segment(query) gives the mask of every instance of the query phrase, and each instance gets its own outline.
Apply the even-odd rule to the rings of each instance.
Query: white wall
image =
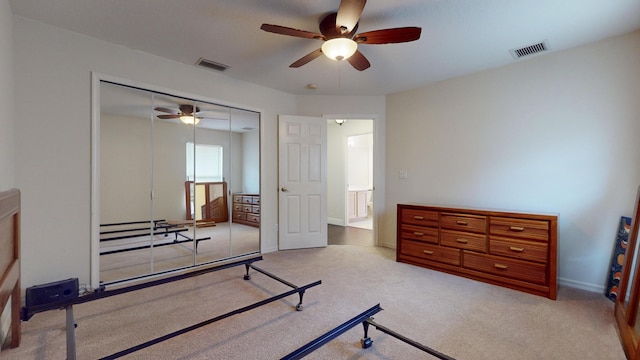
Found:
[[[13,86],[14,81],[13,76],[13,54],[12,50],[13,44],[12,15],[8,0],[0,0],[0,109],[3,109],[0,113],[0,191],[6,190],[15,186],[14,133],[14,124],[15,120]]]
[[[347,139],[347,175],[348,189],[351,191],[359,191],[371,189],[373,185],[373,178],[372,174],[373,164],[373,156],[372,152],[373,142],[373,133],[349,136]]]
[[[205,99],[215,99],[227,104],[261,109],[263,131],[261,135],[262,207],[277,209],[277,113],[295,114],[295,96],[248,83],[232,80],[218,73],[175,62],[46,25],[38,22],[14,16],[13,38],[15,89],[15,107],[28,110],[28,115],[16,124],[16,182],[23,192],[22,234],[23,276],[22,287],[78,276],[82,283],[88,283],[90,274],[90,234],[91,72],[93,71],[198,96]],[[277,233],[273,231],[277,218],[277,211],[264,211],[262,215],[263,227],[261,234],[263,252],[277,250]]]
[[[0,109],[3,109],[0,115],[0,192],[15,187],[14,135],[14,124],[15,114],[13,108],[13,71],[12,66],[13,62],[12,49],[13,44],[12,35],[12,17],[8,0],[0,0]],[[0,307],[0,344],[3,344],[8,333],[10,325],[10,308],[11,300],[4,309]]]
[[[241,137],[242,141],[242,151],[243,157],[242,162],[242,180],[243,180],[241,192],[250,193],[254,194],[259,192],[259,184],[260,176],[259,172],[260,168],[259,157],[254,155],[259,154],[259,146],[260,142],[258,129],[243,133]]]
[[[537,57],[506,67],[448,81],[387,97],[387,207],[384,218],[384,236],[395,239],[396,203],[412,202],[559,213],[559,275],[561,283],[597,291],[603,290],[620,216],[632,216],[633,204],[640,180],[640,100],[640,32],[563,52]],[[408,170],[408,179],[400,180],[397,173],[402,169]]]

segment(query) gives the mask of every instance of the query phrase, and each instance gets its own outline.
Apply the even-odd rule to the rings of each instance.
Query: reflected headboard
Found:
[[[4,310],[11,297],[11,322],[10,333],[11,341],[9,347],[18,347],[20,343],[21,330],[20,323],[20,305],[21,301],[20,274],[20,192],[16,189],[0,192],[0,311]]]

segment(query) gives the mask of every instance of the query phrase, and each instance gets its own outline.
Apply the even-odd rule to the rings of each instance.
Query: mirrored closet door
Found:
[[[260,252],[259,221],[260,179],[260,113],[106,81],[99,81],[99,140],[94,145],[99,165],[99,191],[94,190],[94,200],[99,202],[99,232],[99,239],[92,242],[99,250],[99,282],[106,285],[206,265],[214,265],[233,258],[256,254]]]

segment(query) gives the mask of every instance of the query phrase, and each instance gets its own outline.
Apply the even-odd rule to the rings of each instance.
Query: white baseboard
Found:
[[[276,247],[268,247],[270,248],[265,248],[261,249],[261,253],[267,253],[274,252],[278,251],[278,248]]]
[[[346,226],[345,222],[343,219],[333,218],[328,218],[327,221],[328,224],[333,225],[342,226]]]
[[[396,242],[380,242],[376,245],[378,246],[383,247],[394,249],[398,248]]]
[[[559,285],[562,286],[584,290],[591,292],[604,294],[605,290],[605,286],[588,283],[564,278],[559,278],[558,281]]]

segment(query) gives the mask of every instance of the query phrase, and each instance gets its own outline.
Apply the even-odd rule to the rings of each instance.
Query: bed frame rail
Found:
[[[419,349],[441,360],[456,360],[416,341],[410,339],[392,330],[374,322],[372,316],[377,313],[383,310],[378,304],[313,340],[285,356],[280,360],[297,360],[302,358],[359,324],[362,324],[364,329],[364,336],[361,340],[361,344],[362,348],[370,348],[373,342],[368,335],[369,325],[373,326],[378,330]]]

